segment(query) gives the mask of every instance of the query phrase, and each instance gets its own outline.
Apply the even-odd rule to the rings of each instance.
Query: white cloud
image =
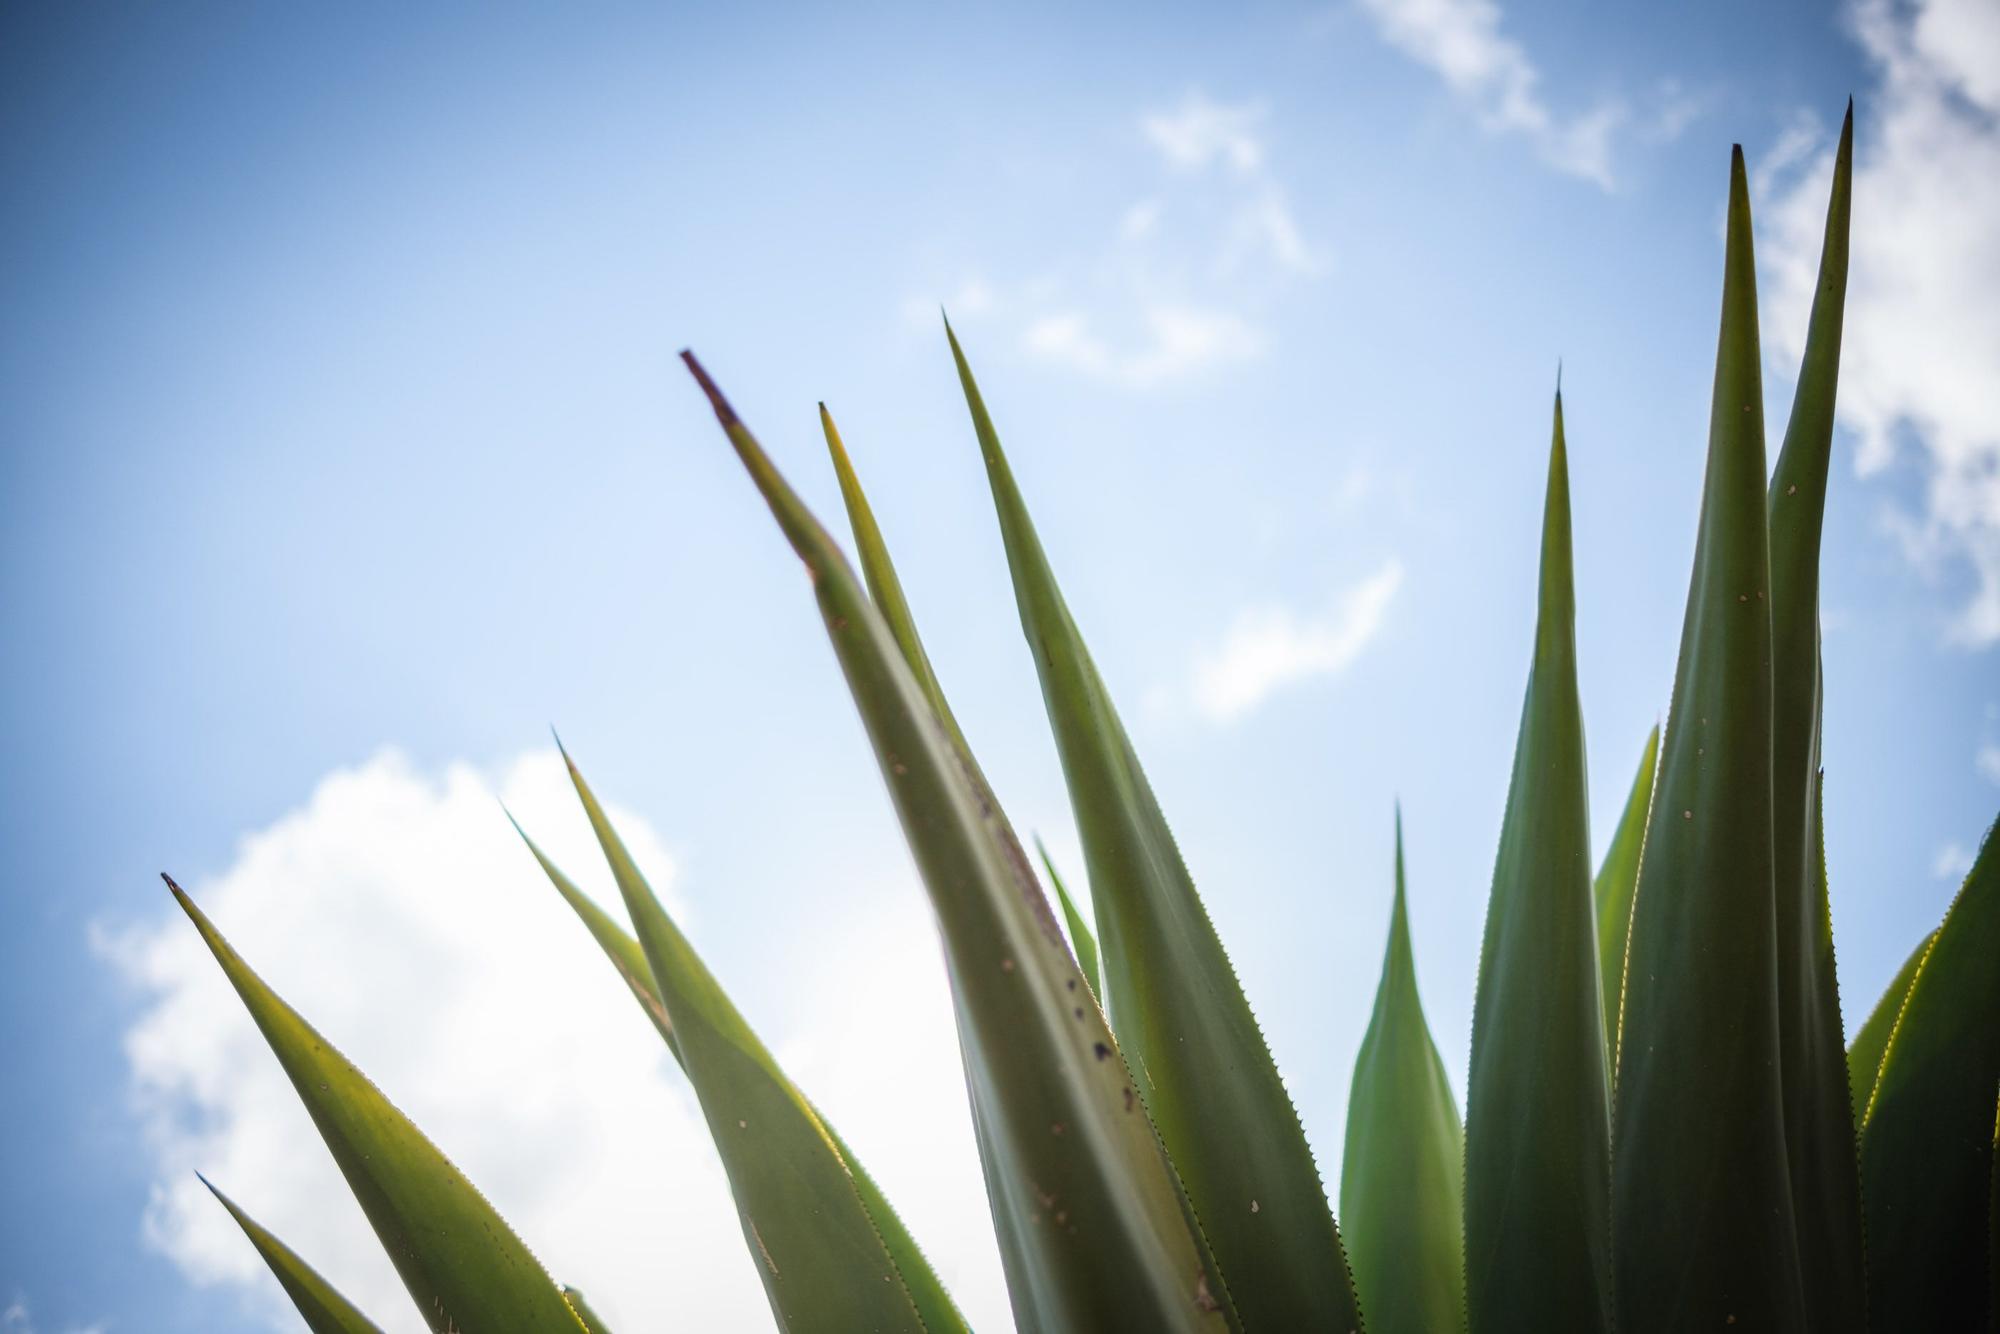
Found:
[[[1392,559],[1370,576],[1347,590],[1328,613],[1305,617],[1278,603],[1249,608],[1237,618],[1218,650],[1198,660],[1194,671],[1193,696],[1197,708],[1213,721],[1226,722],[1250,712],[1276,690],[1300,680],[1339,672],[1352,662],[1374,638],[1403,578],[1401,563]]]
[[[1190,94],[1174,109],[1145,113],[1139,123],[1145,137],[1173,167],[1198,171],[1219,162],[1245,175],[1257,172],[1263,165],[1266,150],[1258,131],[1269,110],[1261,101],[1230,105],[1213,101],[1198,91]]]
[[[1892,513],[1891,526],[1909,555],[1925,570],[1970,568],[1975,589],[1950,626],[1950,638],[1975,647],[2000,642],[2000,397],[1993,393],[1994,369],[2000,365],[2000,11],[1984,0],[1932,0],[1912,5],[1866,0],[1850,12],[1853,29],[1880,79],[1876,93],[1859,99],[1850,275],[1840,383],[1840,417],[1859,436],[1858,471],[1867,476],[1909,458],[1921,469],[1925,494],[1918,513]],[[1817,151],[1788,177],[1765,214],[1764,278],[1770,293],[1773,368],[1789,377],[1797,366],[1817,268],[1831,158],[1830,135],[1820,132]]]
[[[1961,880],[1972,869],[1973,856],[1961,843],[1949,842],[1938,849],[1933,861],[1932,872],[1936,878],[1946,880]]]
[[[1624,104],[1608,100],[1568,120],[1555,115],[1540,95],[1541,74],[1522,45],[1501,31],[1502,10],[1491,0],[1360,0],[1384,40],[1438,75],[1455,96],[1468,105],[1488,132],[1523,134],[1550,166],[1608,189],[1613,189],[1612,139],[1630,115]],[[1675,136],[1700,109],[1687,104],[1677,87],[1663,86],[1666,96],[1659,124],[1649,128]]]
[[[1996,783],[2000,783],[2000,744],[1984,743],[1978,749],[1975,759],[1975,767],[1981,775]]]
[[[694,1096],[625,990],[506,825],[496,792],[586,889],[617,899],[555,754],[541,750],[510,763],[492,780],[462,763],[433,779],[391,753],[324,778],[304,806],[243,840],[229,869],[189,888],[262,975],[348,1053],[479,1185],[560,1280],[578,1285],[619,1330],[766,1328],[769,1312]],[[278,1066],[189,924],[164,910],[158,919],[98,929],[98,949],[147,999],[125,1042],[137,1109],[156,1174],[143,1232],[196,1283],[233,1285],[273,1329],[295,1329],[296,1319],[235,1227],[191,1175],[199,1167],[391,1330],[422,1324]],[[773,1043],[816,1073],[835,1049],[857,1066],[827,1106],[907,1218],[975,1320],[1007,1325],[940,968],[920,943],[930,926],[913,891],[911,922],[880,928],[940,1000],[932,1041],[914,1055],[900,1028],[891,1047],[857,995],[830,982],[810,1027]],[[670,857],[642,819],[613,810],[638,860],[685,924]]]
[[[16,1295],[4,1309],[0,1309],[0,1334],[37,1334],[41,1327],[36,1324],[25,1297]],[[106,1334],[107,1327],[100,1322],[84,1326],[65,1326],[61,1334]]]
[[[1138,139],[1150,148],[1136,195],[1081,251],[1083,257],[1060,260],[1030,280],[994,283],[977,277],[961,283],[961,298],[946,303],[954,316],[985,316],[1035,359],[1126,388],[1148,388],[1260,357],[1269,342],[1262,323],[1277,298],[1300,281],[1322,276],[1329,264],[1293,211],[1262,132],[1271,112],[1263,101],[1221,102],[1196,89],[1176,103],[1137,116]],[[936,317],[932,300],[912,298],[904,306],[913,326],[931,330]]]
[[[1037,318],[1023,332],[1025,346],[1035,356],[1057,361],[1096,376],[1136,387],[1148,387],[1209,366],[1254,358],[1263,350],[1263,335],[1232,312],[1161,304],[1149,306],[1141,313],[1142,337],[1134,344],[1118,348],[1097,335],[1088,316],[1072,309]]]

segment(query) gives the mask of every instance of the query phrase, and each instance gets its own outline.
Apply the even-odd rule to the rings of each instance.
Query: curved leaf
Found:
[[[1656,725],[1650,731],[1619,822],[1593,885],[1604,1031],[1608,1067],[1615,1069],[1627,941],[1633,894],[1636,885],[1657,760],[1661,729]]]
[[[1804,1315],[1788,1173],[1779,1057],[1773,875],[1771,630],[1760,365],[1749,201],[1741,148],[1732,163],[1721,323],[1702,514],[1677,671],[1630,928],[1614,1098],[1613,1217],[1619,1327],[1627,1334],[1726,1326],[1789,1331],[1803,1328]]]
[[[1847,1053],[1852,1116],[1856,1127],[1864,1126],[1867,1109],[1874,1090],[1883,1055],[1917,972],[1936,935],[1935,929],[1920,940],[1900,968],[1857,1033]]]
[[[1339,1237],[1307,1140],[1268,1049],[1118,716],[1061,596],[961,347],[946,327],[993,494],[1025,636],[1030,644],[1076,817],[1097,917],[1106,1000],[1115,1026],[1145,1076],[1142,1094],[1227,1280],[1246,1327],[1353,1329],[1360,1320]]]
[[[1861,1201],[1830,918],[1827,904],[1819,803],[1821,685],[1818,592],[1821,534],[1831,450],[1847,268],[1853,113],[1850,102],[1837,153],[1819,275],[1793,408],[1768,493],[1773,680],[1773,749],[1774,873],[1780,1053],[1790,1180],[1807,1322],[1814,1331],[1859,1334],[1866,1326]]]
[[[965,1328],[964,1321],[921,1250],[887,1200],[829,1123],[807,1104],[827,1137],[800,1136],[797,1148],[827,1154],[832,1168],[852,1173],[855,1188],[877,1235],[901,1276],[927,1329],[939,1331]],[[685,1063],[668,1014],[640,945],[573,883],[515,823],[515,827],[556,889],[577,913],[628,986],[685,1071]]]
[[[1046,849],[1037,838],[1036,843],[1038,853],[1062,908],[1075,954],[1081,970],[1094,998],[1102,1000],[1103,988],[1099,954],[1095,938],[1086,920],[1072,900]]]
[[[1366,1310],[1369,1334],[1436,1334],[1465,1328],[1463,1221],[1463,1128],[1449,1082],[1426,1022],[1416,982],[1407,915],[1400,811],[1397,816],[1395,892],[1387,947],[1373,1012],[1357,1060],[1350,1092],[1340,1197],[1355,1285]]]
[[[1474,1330],[1603,1330],[1611,1328],[1609,1101],[1592,890],[1584,739],[1577,685],[1569,495],[1560,392],[1555,404],[1541,560],[1539,620],[1484,934],[1472,1031],[1464,1163],[1466,1302]]]
[[[1986,1267],[1994,1224],[1992,1196],[1996,1094],[2000,1094],[2000,890],[2000,822],[1996,822],[1920,964],[1887,1045],[1867,1114],[1861,1145],[1862,1196],[1866,1210],[1869,1303],[1886,1325],[1912,1330],[1974,1330],[1996,1319]]]
[[[591,1308],[581,1291],[565,1285],[562,1290],[565,1297],[578,1317],[595,1334],[609,1334],[609,1326]]]
[[[1085,994],[1078,968],[1017,840],[907,662],[890,628],[824,529],[807,510],[691,355],[683,354],[734,447],[810,576],[817,602],[929,894],[944,942],[975,1124],[1016,1322],[1027,1331],[1103,1328],[1198,1330],[1231,1326],[1227,1292],[1198,1234],[1112,1034]]]
[[[170,889],[207,944],[285,1070],[421,1313],[435,1334],[502,1334],[524,1328],[553,1331],[585,1329],[552,1281],[516,1235],[455,1166],[340,1053],[262,982],[172,879],[166,878]]]
[[[255,1221],[205,1177],[197,1176],[231,1215],[265,1261],[278,1282],[305,1321],[311,1334],[380,1334],[380,1330],[290,1248]]]
[[[831,415],[823,402],[820,406],[822,426],[850,520],[861,568],[871,596],[936,714],[952,736],[963,760],[975,774],[979,768],[958,726],[923,645],[879,526]],[[1061,905],[1078,965],[1093,998],[1102,1003],[1102,985],[1095,939],[1070,898],[1044,847],[1036,838],[1037,851]]]
[[[781,1328],[807,1330],[920,1330],[925,1326],[913,1292],[871,1215],[854,1175],[816,1112],[787,1078],[655,897],[583,778],[565,752],[569,773],[623,896],[679,1051],[728,1175],[745,1239]],[[929,1313],[947,1320],[955,1318],[947,1301]]]

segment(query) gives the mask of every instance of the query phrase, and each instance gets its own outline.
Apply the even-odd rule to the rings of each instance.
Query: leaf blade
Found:
[[[780,1328],[828,1331],[924,1329],[911,1276],[904,1275],[872,1216],[854,1174],[818,1114],[788,1078],[660,904],[577,767],[564,753],[569,775],[619,887],[656,989],[730,1182],[744,1236]],[[947,1300],[937,1316],[954,1315]]]
[[[1355,1284],[1371,1334],[1433,1334],[1466,1328],[1463,1210],[1464,1129],[1418,993],[1408,924],[1400,811],[1396,823],[1396,884],[1387,948],[1373,1011],[1355,1066],[1349,1101],[1340,1201]]]
[[[1772,689],[1761,377],[1747,179],[1740,148],[1733,154],[1721,320],[1702,515],[1677,672],[1630,926],[1614,1103],[1613,1208],[1619,1327],[1629,1334],[1740,1323],[1752,1328],[1801,1329],[1804,1318],[1779,1072],[1772,806]]]
[[[1867,1114],[1861,1145],[1862,1196],[1866,1211],[1869,1302],[1873,1310],[1909,1329],[1977,1329],[1996,1318],[1985,1262],[1993,1227],[1995,1096],[2000,1088],[2000,907],[2000,821],[1996,821],[1917,970],[1885,1051]]]
[[[1024,632],[1034,657],[1084,850],[1099,932],[1098,941],[1109,1014],[1145,1076],[1147,1105],[1248,1326],[1355,1328],[1360,1318],[1339,1235],[1305,1134],[1261,1033],[1135,754],[1059,591],[962,349],[947,324],[947,334],[993,493]]]
[[[1026,1331],[1118,1326],[1194,1331],[1233,1326],[1226,1289],[1208,1257],[1155,1135],[1138,1105],[1129,1072],[1103,1017],[1077,995],[1083,980],[1012,831],[914,676],[885,621],[833,543],[691,355],[683,354],[734,448],[811,578],[816,600],[929,894],[943,938],[982,1158],[1017,1324]]]
[[[279,1060],[433,1334],[486,1334],[518,1328],[523,1320],[539,1330],[583,1330],[558,1289],[518,1237],[464,1175],[356,1068],[257,976],[181,888],[168,877],[167,884],[209,948]]]
[[[1561,400],[1558,390],[1548,471],[1537,631],[1485,928],[1474,1008],[1465,1138],[1464,1192],[1466,1301],[1470,1322],[1480,1328],[1603,1330],[1612,1327],[1609,1098],[1592,890],[1584,739],[1577,683],[1568,480]]]
[[[964,1329],[967,1325],[922,1250],[878,1186],[833,1127],[808,1101],[808,1108],[826,1132],[832,1157],[852,1178],[863,1207],[903,1281],[926,1329],[940,1331]],[[685,1063],[671,1021],[639,942],[626,932],[571,881],[516,823],[515,827],[556,889],[577,913],[685,1071]]]
[[[1866,1115],[1887,1046],[1918,970],[1936,935],[1935,928],[1920,940],[1890,982],[1874,1008],[1857,1032],[1848,1054],[1852,1117],[1857,1128],[1864,1128]]]
[[[1819,798],[1821,693],[1818,571],[1833,429],[1848,261],[1853,114],[1850,102],[1837,149],[1819,274],[1793,406],[1768,493],[1773,674],[1773,753],[1774,871],[1780,1059],[1789,1172],[1809,1327],[1839,1334],[1862,1334],[1866,1310],[1860,1182],[1826,886]]]
[[[1067,926],[1074,953],[1093,998],[1103,1004],[1103,984],[1099,952],[1095,938],[1086,919],[1073,901],[1046,848],[1037,837],[1036,842],[1037,852],[1058,898]]]
[[[199,1177],[252,1243],[313,1334],[382,1334],[376,1326],[294,1251],[250,1216],[205,1177]]]
[[[1615,1069],[1622,1004],[1627,938],[1646,825],[1651,804],[1661,730],[1657,724],[1650,731],[1620,819],[1593,886],[1598,928],[1598,952],[1608,1066]]]

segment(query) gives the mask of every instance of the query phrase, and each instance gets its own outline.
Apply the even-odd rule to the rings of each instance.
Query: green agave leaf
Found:
[[[975,1124],[1016,1322],[1027,1331],[1108,1328],[1193,1330],[1235,1327],[1224,1288],[1136,1092],[1126,1062],[1084,982],[1016,837],[907,662],[888,624],[828,535],[799,499],[690,353],[683,354],[737,452],[810,576],[817,602],[930,896],[944,942]]]
[[[977,773],[978,766],[958,726],[922,644],[898,576],[867,498],[830,413],[822,402],[820,409],[822,425],[854,534],[861,567],[869,592],[940,721],[946,726],[967,765]],[[1062,906],[1081,971],[1094,999],[1103,998],[1095,940],[1089,933],[1038,837],[1036,847]]]
[[[967,764],[977,765],[951,710],[923,646],[899,578],[877,522],[838,430],[824,402],[818,405],[822,429],[841,490],[867,589],[913,676]]]
[[[798,1148],[827,1155],[831,1169],[851,1173],[855,1189],[877,1236],[900,1274],[928,1330],[966,1329],[964,1321],[928,1261],[888,1201],[830,1124],[807,1104],[826,1137],[800,1136]],[[686,1062],[641,946],[571,881],[515,822],[515,828],[557,890],[581,918],[685,1071]]]
[[[592,1310],[583,1293],[572,1287],[564,1286],[562,1290],[565,1297],[578,1317],[596,1334],[609,1334],[609,1326]]]
[[[1577,684],[1569,492],[1560,392],[1555,404],[1541,560],[1539,620],[1483,941],[1472,1033],[1464,1164],[1465,1285],[1470,1324],[1476,1330],[1609,1330],[1614,1317],[1610,1246],[1610,1124],[1592,888],[1585,747]]]
[[[254,973],[177,884],[166,883],[203,938],[284,1068],[420,1311],[435,1334],[501,1334],[516,1330],[581,1330],[585,1328],[528,1249],[457,1168],[343,1056]]]
[[[1853,115],[1850,102],[1837,153],[1819,275],[1793,407],[1768,494],[1773,682],[1773,783],[1775,896],[1780,1054],[1789,1171],[1807,1321],[1812,1330],[1857,1334],[1866,1327],[1861,1197],[1822,848],[1819,803],[1821,677],[1818,602],[1819,555],[1832,440],[1847,270]]]
[[[946,328],[984,460],[1009,560],[1025,636],[1032,648],[1080,834],[1097,917],[1106,997],[1112,1019],[1143,1075],[1142,1094],[1227,1280],[1244,1323],[1249,1327],[1355,1329],[1360,1319],[1339,1236],[1307,1141],[1267,1046],[1113,706],[1062,598],[959,343]]]
[[[555,888],[574,911],[614,967],[683,1070],[686,1064],[670,1018],[639,942],[569,879],[549,858],[508,811],[508,819]]]
[[[781,1328],[829,1331],[923,1329],[928,1316],[941,1320],[940,1328],[964,1328],[938,1288],[928,1313],[920,1314],[910,1276],[903,1274],[870,1213],[845,1157],[810,1104],[788,1079],[657,900],[580,773],[565,753],[570,775],[620,889],[677,1045],[678,1056],[694,1088],[730,1181],[744,1237]]]
[[[1072,900],[1044,845],[1036,838],[1037,851],[1060,902],[1073,946],[1081,970],[1094,998],[1102,1001],[1103,987],[1099,953],[1095,937],[1085,919]]]
[[[1355,1285],[1366,1308],[1369,1334],[1434,1334],[1466,1328],[1464,1280],[1464,1135],[1454,1096],[1425,1019],[1416,981],[1407,914],[1400,810],[1396,822],[1396,879],[1389,938],[1373,1012],[1357,1060],[1350,1092],[1340,1197]]]
[[[1787,1159],[1778,1038],[1772,806],[1772,674],[1762,401],[1750,211],[1741,148],[1732,163],[1722,310],[1705,490],[1684,632],[1630,927],[1614,1099],[1613,1217],[1619,1324],[1625,1334],[1710,1328],[1799,1330],[1805,1321]]]
[[[1599,971],[1607,1064],[1615,1070],[1628,930],[1631,918],[1631,905],[1638,874],[1658,755],[1660,728],[1656,725],[1650,731],[1620,819],[1593,885],[1597,930]]]
[[[304,1320],[311,1334],[380,1334],[380,1330],[289,1247],[253,1219],[205,1177],[197,1176],[231,1215],[258,1251]]]
[[[2000,821],[1996,821],[1916,972],[1884,1053],[1861,1140],[1862,1197],[1866,1205],[1868,1299],[1881,1327],[1912,1330],[1973,1330],[1999,1319],[1986,1267],[1995,1223],[1993,1196],[1996,1091],[2000,1091],[2000,885]]]
[[[1935,929],[1921,939],[1898,971],[1857,1033],[1847,1053],[1853,1122],[1858,1127],[1864,1126],[1867,1109],[1875,1087],[1883,1056],[1919,967],[1936,936]]]

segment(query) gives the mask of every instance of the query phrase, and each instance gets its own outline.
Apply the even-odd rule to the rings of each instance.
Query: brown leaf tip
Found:
[[[708,399],[714,412],[724,426],[740,425],[740,420],[725,397],[690,349],[683,349],[679,355]]]

